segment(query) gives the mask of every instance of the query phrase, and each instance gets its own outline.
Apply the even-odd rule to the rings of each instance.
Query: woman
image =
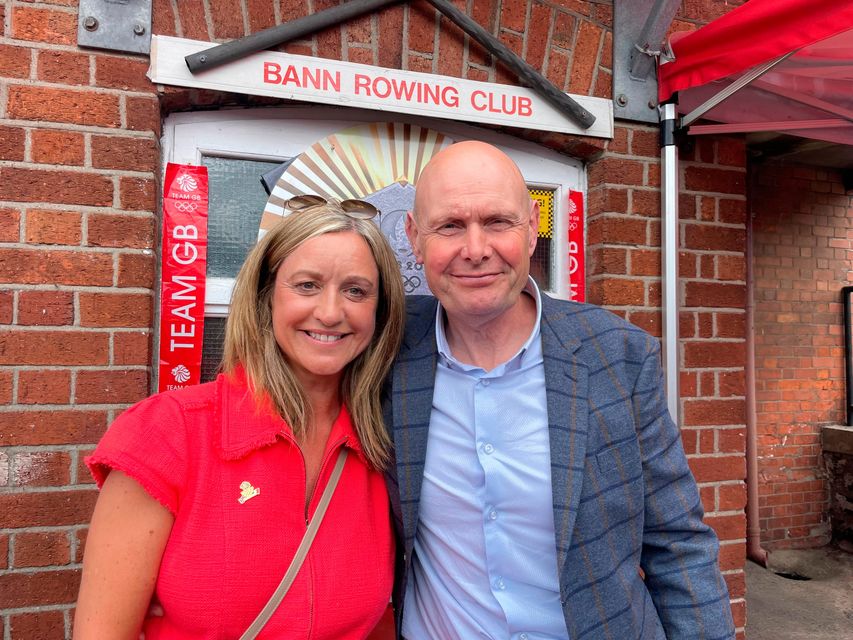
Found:
[[[294,211],[252,249],[236,281],[226,333],[223,372],[214,382],[156,395],[133,406],[115,421],[87,463],[101,488],[88,536],[75,623],[75,638],[179,638],[239,638],[270,599],[295,553],[342,447],[349,453],[329,507],[306,558],[288,592],[260,634],[260,638],[365,638],[386,609],[392,587],[394,546],[382,470],[388,462],[390,442],[382,422],[378,393],[399,346],[404,315],[404,297],[396,260],[378,228],[370,219],[377,210],[360,200],[329,204],[317,196],[300,196],[287,204]]]

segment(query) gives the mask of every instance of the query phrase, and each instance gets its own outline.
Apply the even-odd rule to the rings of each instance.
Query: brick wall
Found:
[[[751,198],[754,230],[756,390],[759,441],[760,521],[763,543],[767,549],[820,546],[829,541],[828,490],[822,468],[820,445],[821,425],[844,423],[844,374],[841,288],[853,281],[853,239],[849,231],[853,217],[853,201],[844,191],[839,172],[807,167],[765,165],[755,168]]]
[[[81,461],[118,412],[149,392],[158,219],[156,206],[161,155],[159,145],[161,118],[171,111],[276,104],[274,100],[150,85],[145,77],[147,58],[77,48],[75,0],[0,1],[0,347],[0,615],[3,640],[69,637],[87,524],[97,494]],[[703,141],[681,164],[684,191],[681,199],[682,399],[685,445],[711,522],[723,540],[722,557],[739,627],[743,628],[743,304],[744,162],[742,145],[730,139]],[[612,142],[537,132],[509,131],[589,163],[589,300],[606,305],[654,334],[660,334],[660,169],[655,128],[618,122]],[[565,91],[611,97],[612,3],[606,0],[471,0],[456,3]],[[513,84],[515,79],[429,5],[421,0],[382,10],[285,47],[294,53]],[[153,0],[154,33],[221,42],[337,4],[335,0],[249,0],[245,2]],[[684,4],[673,28],[689,29],[729,11],[739,1],[695,0]]]

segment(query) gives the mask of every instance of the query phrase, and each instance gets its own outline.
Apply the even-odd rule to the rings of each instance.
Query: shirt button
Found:
[[[495,448],[492,444],[488,443],[484,445],[483,450],[486,454],[491,454],[493,453]]]
[[[498,516],[498,514],[496,510],[493,509],[489,511],[488,516],[490,520],[496,520]]]
[[[481,382],[482,386],[487,387],[489,386],[490,382],[488,379],[482,379]]]
[[[528,640],[528,634],[524,633],[521,633],[519,636],[519,640]]]

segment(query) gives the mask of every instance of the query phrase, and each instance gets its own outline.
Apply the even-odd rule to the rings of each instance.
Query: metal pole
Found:
[[[251,35],[186,56],[185,60],[191,73],[211,69],[249,54],[268,49],[303,36],[308,35],[363,14],[400,1],[401,0],[352,0],[344,4],[334,7],[279,25],[266,29]]]
[[[538,92],[569,118],[584,129],[588,129],[596,120],[595,116],[555,86],[525,61],[518,56],[480,25],[457,8],[447,0],[427,0],[438,10],[452,21],[518,76],[522,83]]]
[[[678,317],[679,313],[678,282],[678,194],[679,190],[678,149],[675,143],[676,105],[672,103],[661,104],[661,156],[662,170],[661,199],[662,263],[663,307],[662,311],[663,343],[662,347],[666,397],[669,410],[673,420],[680,426],[679,365]]]

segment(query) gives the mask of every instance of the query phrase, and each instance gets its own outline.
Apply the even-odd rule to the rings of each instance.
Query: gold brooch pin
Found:
[[[240,485],[240,490],[241,496],[237,499],[240,504],[244,503],[248,500],[260,494],[260,488],[254,488],[251,483],[247,481],[243,481]]]

